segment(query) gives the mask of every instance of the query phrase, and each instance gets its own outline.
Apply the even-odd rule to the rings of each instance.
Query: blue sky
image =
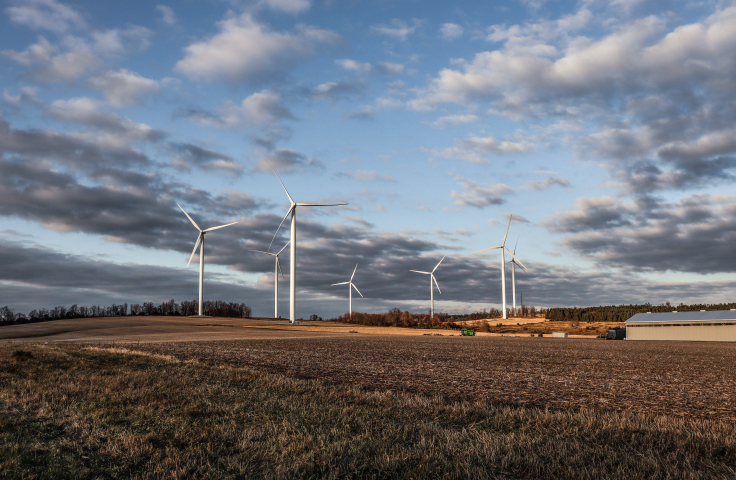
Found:
[[[550,306],[647,302],[732,302],[736,200],[732,185],[736,156],[736,8],[732,2],[556,1],[461,2],[284,0],[183,2],[166,4],[37,1],[5,2],[0,18],[0,215],[3,219],[0,258],[0,303],[21,311],[58,304],[184,300],[196,296],[197,267],[184,268],[197,234],[175,205],[180,202],[201,225],[240,222],[208,237],[205,297],[247,302],[259,316],[271,312],[273,278],[271,261],[247,250],[266,248],[289,203],[265,160],[274,166],[297,201],[347,202],[348,206],[299,212],[298,316],[342,314],[348,294],[329,285],[346,279],[359,262],[355,282],[367,298],[355,300],[356,311],[384,311],[395,306],[421,312],[429,306],[425,279],[407,270],[429,268],[448,255],[437,275],[442,291],[435,308],[456,313],[501,306],[499,255],[471,253],[500,243],[510,213],[514,215],[508,239],[530,270],[516,282],[527,304]],[[286,277],[282,284],[282,311],[287,311]]]

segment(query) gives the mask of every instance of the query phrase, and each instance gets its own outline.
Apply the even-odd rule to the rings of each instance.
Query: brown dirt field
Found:
[[[387,336],[354,334],[350,336],[293,339],[144,344],[130,345],[130,349],[200,361],[209,364],[252,368],[262,371],[282,373],[295,378],[320,379],[329,383],[355,385],[369,390],[409,392],[460,400],[478,400],[555,409],[591,409],[601,411],[625,411],[657,416],[718,420],[736,422],[736,350],[732,344],[683,342],[617,342],[591,339],[571,340],[543,338],[416,336]]]

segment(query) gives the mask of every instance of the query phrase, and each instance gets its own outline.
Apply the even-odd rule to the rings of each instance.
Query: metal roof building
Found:
[[[693,341],[725,341],[736,342],[736,310],[727,311],[672,312],[662,313],[638,313],[625,322],[627,340],[670,340]]]

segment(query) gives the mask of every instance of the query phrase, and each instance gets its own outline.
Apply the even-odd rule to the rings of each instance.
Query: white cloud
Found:
[[[259,3],[271,9],[293,14],[297,14],[309,9],[311,6],[311,0],[263,0]]]
[[[323,163],[294,150],[285,148],[280,148],[265,154],[260,154],[260,159],[256,166],[255,171],[271,172],[268,163],[277,171],[287,173],[302,172],[307,169],[314,168],[321,169],[325,167]]]
[[[136,73],[123,69],[116,72],[109,71],[97,77],[91,79],[89,83],[92,87],[103,91],[105,97],[108,102],[114,105],[121,106],[128,106],[138,103],[146,95],[156,93],[159,89],[159,84],[157,81],[143,77]]]
[[[463,114],[461,115],[451,115],[439,117],[432,125],[439,127],[443,127],[449,125],[458,125],[471,123],[480,121],[480,117],[476,115],[472,114]]]
[[[352,71],[361,72],[370,72],[372,67],[370,63],[360,62],[354,60],[348,59],[339,59],[335,60],[335,64],[340,65],[343,69]]]
[[[397,19],[393,19],[388,25],[384,24],[371,26],[370,29],[379,34],[395,38],[405,42],[408,36],[414,34],[420,23],[415,20],[413,26],[409,27],[404,21]]]
[[[42,36],[39,36],[37,43],[31,45],[21,52],[7,50],[0,52],[0,56],[9,58],[23,65],[27,66],[37,62],[45,62],[50,60],[52,55],[56,51],[56,47],[51,44],[47,39]]]
[[[3,89],[3,101],[15,107],[18,107],[24,104],[30,104],[37,105],[41,103],[41,102],[36,95],[36,89],[32,87],[23,87],[20,94],[14,95],[9,94],[7,89]]]
[[[564,188],[572,188],[571,183],[566,179],[559,177],[550,177],[545,180],[539,181],[535,180],[531,180],[526,182],[523,187],[524,189],[533,190],[543,190],[549,188],[553,186],[560,186]]]
[[[174,25],[178,20],[174,11],[172,8],[164,5],[158,5],[154,8],[160,12],[162,16],[161,21],[168,25]]]
[[[449,195],[455,200],[452,205],[461,206],[471,206],[477,208],[482,208],[490,206],[499,205],[505,203],[505,196],[513,193],[513,189],[507,185],[495,183],[484,184],[468,179],[463,179],[460,185],[462,190],[458,191],[452,190]]]
[[[189,112],[186,116],[191,120],[217,127],[232,128],[243,126],[251,126],[286,118],[293,118],[292,114],[283,106],[280,95],[270,90],[263,90],[246,97],[239,106],[228,101],[216,109],[215,113],[197,111]]]
[[[443,38],[450,40],[458,38],[462,36],[464,32],[463,27],[457,24],[453,23],[444,23],[440,29],[440,32]]]
[[[30,27],[35,30],[42,29],[62,33],[74,28],[78,29],[82,29],[86,27],[86,23],[82,15],[72,8],[68,6],[52,0],[23,0],[8,8],[7,11],[12,22]]]
[[[380,74],[398,74],[404,71],[404,65],[390,62],[378,62],[374,68],[374,72]]]
[[[193,78],[239,80],[246,79],[253,80],[268,74],[282,71],[307,56],[312,54],[319,45],[335,43],[341,39],[340,35],[331,31],[303,25],[298,26],[294,33],[275,32],[254,20],[249,12],[236,17],[230,18],[219,22],[221,32],[207,40],[194,43],[185,48],[186,56],[176,64],[175,69]]]
[[[482,137],[475,136],[464,139],[456,140],[456,146],[441,150],[422,148],[422,151],[432,154],[434,156],[449,159],[461,159],[470,161],[476,163],[485,163],[484,157],[491,155],[503,155],[508,154],[521,153],[533,150],[534,146],[532,143],[525,141],[514,142],[505,140],[501,142],[492,136]]]
[[[76,79],[85,74],[99,63],[96,56],[86,44],[82,44],[68,52],[60,54],[52,58],[50,62],[43,68],[37,72],[38,77],[47,81],[71,81]]]
[[[392,182],[396,182],[395,178],[389,175],[382,175],[378,174],[376,170],[360,170],[360,169],[353,172],[339,173],[338,176],[349,177],[361,181],[375,181]]]

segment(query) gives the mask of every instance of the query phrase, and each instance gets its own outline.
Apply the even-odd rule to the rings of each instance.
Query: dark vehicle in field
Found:
[[[626,337],[626,329],[624,328],[615,328],[617,329],[608,330],[608,334],[605,336],[606,340],[624,340]]]

